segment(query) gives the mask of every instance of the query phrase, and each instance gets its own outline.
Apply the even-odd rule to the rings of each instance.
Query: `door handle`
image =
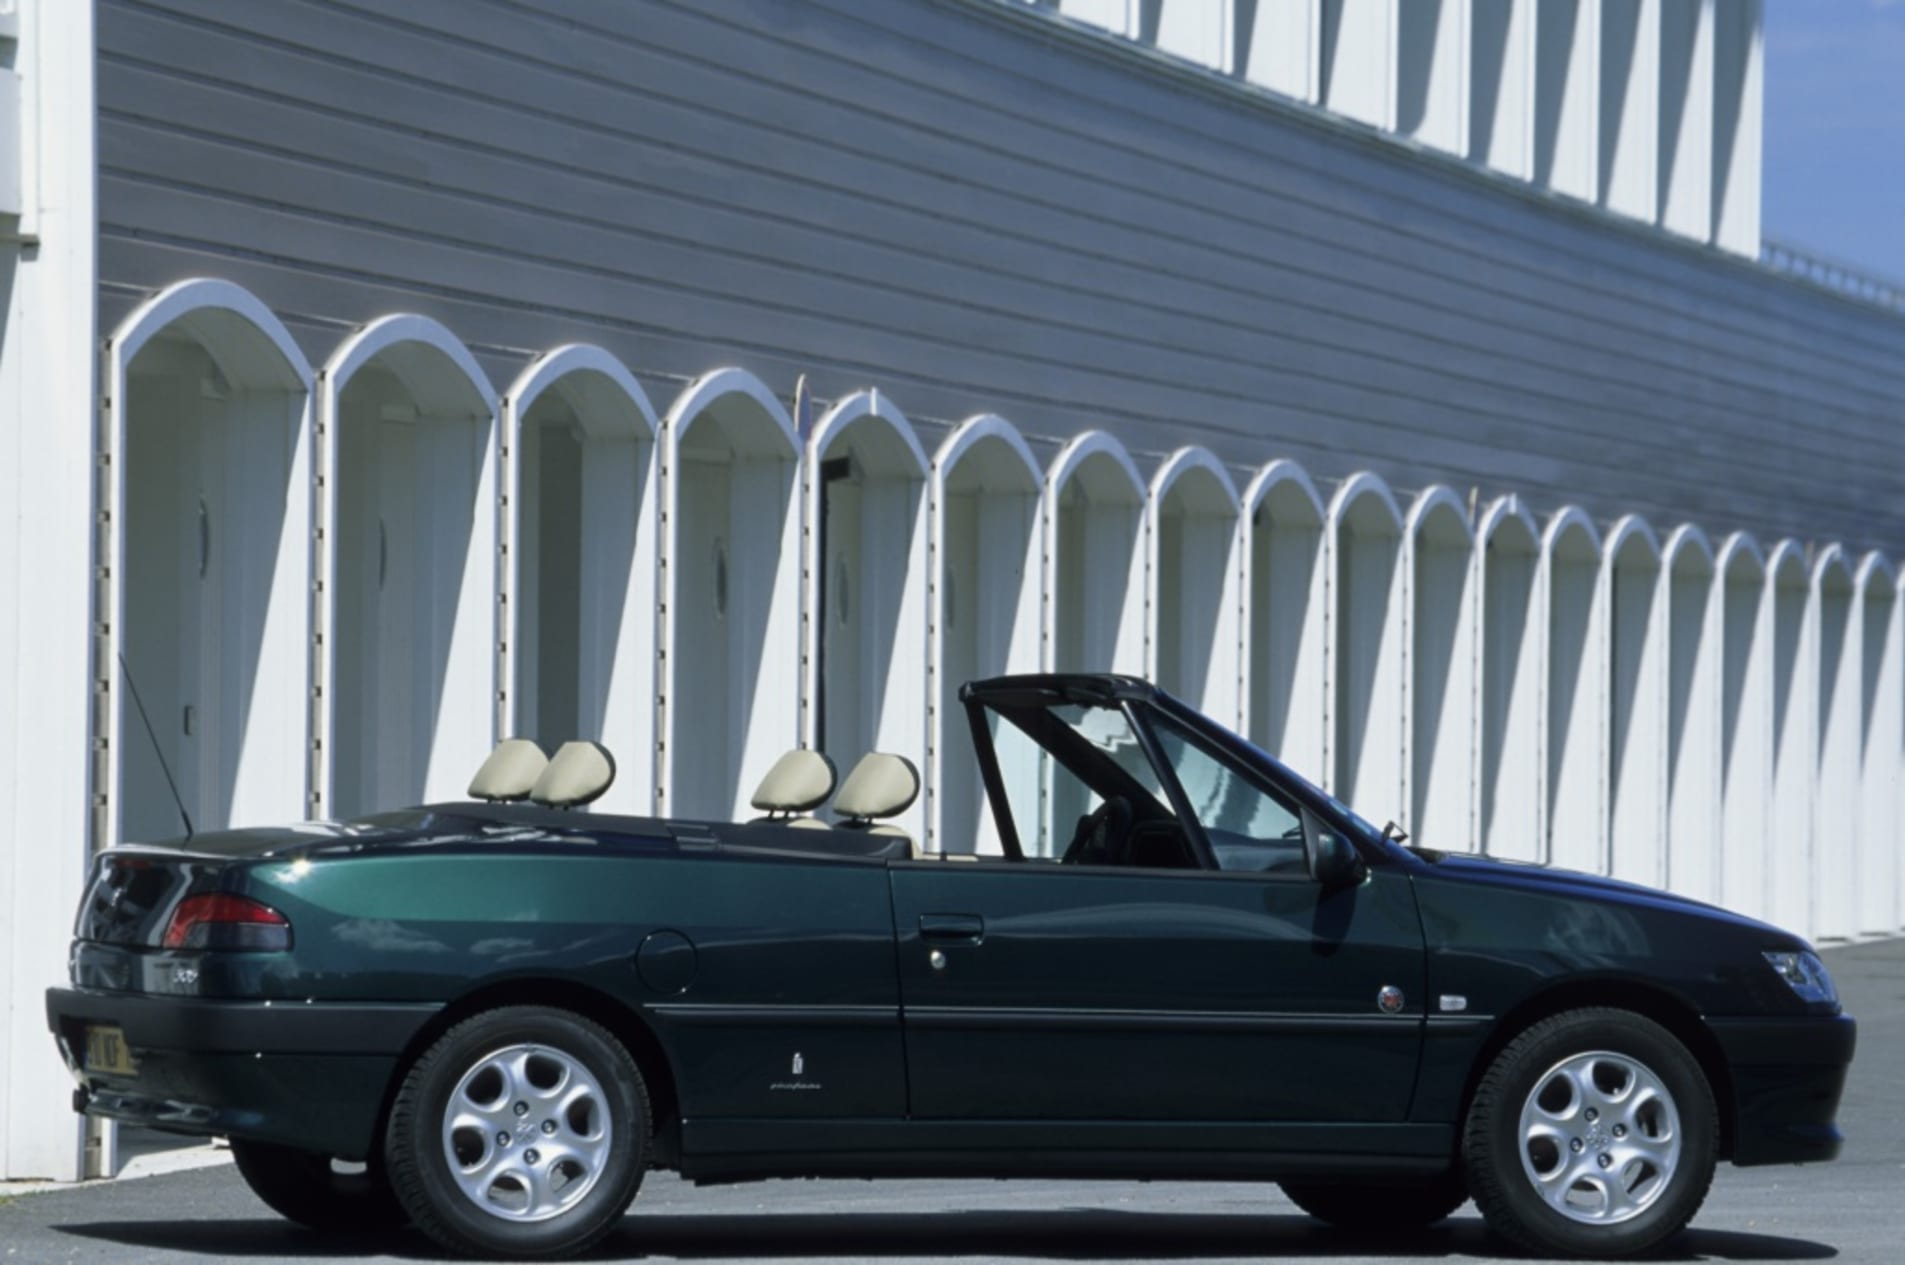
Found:
[[[982,941],[984,932],[984,922],[981,916],[970,914],[922,914],[919,919],[919,930],[921,937],[928,940],[976,945]]]

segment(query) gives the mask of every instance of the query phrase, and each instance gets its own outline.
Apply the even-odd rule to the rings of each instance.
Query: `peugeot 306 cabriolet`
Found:
[[[1405,847],[1261,751],[1141,680],[1086,675],[1005,677],[964,687],[976,773],[943,793],[988,802],[975,855],[925,855],[893,824],[919,791],[908,761],[874,754],[845,779],[825,821],[810,815],[834,792],[833,767],[815,752],[790,753],[754,797],[761,819],[724,823],[577,812],[613,775],[598,747],[568,743],[552,762],[521,741],[500,747],[463,801],[341,822],[230,832],[100,854],[77,919],[69,988],[49,990],[46,1009],[83,1112],[230,1139],[239,1170],[265,1203],[314,1228],[409,1220],[453,1251],[529,1257],[578,1252],[617,1225],[649,1168],[707,1182],[802,1176],[946,1176],[1276,1180],[1299,1207],[1327,1222],[1431,1223],[1473,1197],[1491,1228],[1534,1251],[1613,1256],[1645,1250],[1688,1224],[1721,1161],[1750,1165],[1831,1160],[1842,1142],[1833,1120],[1855,1039],[1824,966],[1800,938],[1713,907],[1610,880]]]

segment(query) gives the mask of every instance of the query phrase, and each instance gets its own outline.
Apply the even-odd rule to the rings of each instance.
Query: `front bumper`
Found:
[[[1776,1019],[1708,1019],[1708,1025],[1720,1045],[1729,1068],[1735,1112],[1732,1161],[1741,1166],[1828,1161],[1838,1156],[1844,1139],[1834,1119],[1856,1044],[1856,1024],[1849,1015]]]
[[[46,990],[47,1021],[78,1084],[74,1107],[88,1113],[190,1134],[235,1136],[362,1160],[374,1145],[378,1116],[401,1054],[440,1008],[434,1004],[225,1001],[58,988]],[[130,1076],[84,1068],[85,1028],[96,1023],[121,1029],[136,1067]]]

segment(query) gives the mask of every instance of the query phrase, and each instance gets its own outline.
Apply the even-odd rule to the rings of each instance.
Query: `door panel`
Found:
[[[1324,894],[1315,882],[1201,872],[1092,868],[1038,862],[961,864],[922,860],[891,865],[912,1116],[923,1119],[1044,1119],[1401,1122],[1407,1112],[1421,1042],[1423,961],[1419,924],[1406,877],[1377,871],[1365,884]],[[1379,1013],[1376,994],[1387,984],[1401,988],[1407,1001],[1398,1015]]]

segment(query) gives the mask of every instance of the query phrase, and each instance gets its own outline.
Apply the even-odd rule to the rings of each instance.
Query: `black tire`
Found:
[[[395,1099],[386,1136],[386,1165],[399,1200],[415,1224],[443,1247],[460,1254],[537,1258],[568,1256],[585,1250],[614,1229],[638,1189],[645,1170],[650,1128],[649,1102],[642,1076],[628,1051],[603,1027],[570,1011],[517,1005],[486,1012],[452,1027],[410,1067]],[[453,1128],[447,1112],[458,1095],[458,1113],[466,1120],[487,1121]],[[570,1091],[580,1092],[580,1108],[559,1106]],[[452,1149],[468,1163],[452,1163]],[[560,1179],[568,1184],[537,1190]]]
[[[1460,1167],[1440,1176],[1413,1180],[1344,1179],[1326,1180],[1286,1180],[1279,1183],[1286,1196],[1307,1214],[1327,1224],[1349,1228],[1411,1229],[1429,1225],[1446,1218],[1468,1201],[1468,1190]]]
[[[380,1156],[374,1156],[361,1172],[337,1172],[330,1157],[269,1143],[232,1139],[231,1146],[236,1167],[252,1191],[278,1214],[306,1228],[327,1233],[376,1232],[402,1226],[406,1218],[384,1173]]]
[[[1464,1129],[1463,1154],[1470,1191],[1490,1228],[1525,1249],[1544,1254],[1612,1258],[1644,1252],[1683,1230],[1698,1210],[1711,1184],[1719,1150],[1718,1113],[1710,1085],[1696,1059],[1666,1028],[1642,1016],[1615,1008],[1573,1010],[1533,1024],[1501,1050],[1477,1088]],[[1531,1112],[1532,1127],[1524,1137],[1523,1111]],[[1544,1190],[1538,1174],[1554,1174]]]

